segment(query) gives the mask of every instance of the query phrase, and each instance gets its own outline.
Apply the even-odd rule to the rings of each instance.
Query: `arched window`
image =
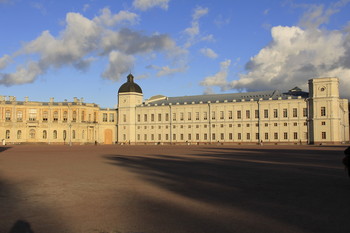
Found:
[[[75,139],[76,137],[76,133],[74,129],[72,132],[72,139]]]
[[[82,134],[82,139],[86,138],[85,137],[85,131],[83,129]]]
[[[21,139],[22,132],[20,131],[22,130],[18,130],[17,133],[17,139]]]
[[[10,130],[6,130],[6,134],[5,138],[8,139],[10,139]]]
[[[67,133],[65,129],[63,132],[63,139],[65,142],[67,135]]]
[[[47,131],[45,129],[43,132],[43,139],[47,139]]]
[[[29,131],[29,135],[31,139],[35,139],[35,133],[36,133],[34,129],[32,129]]]
[[[53,138],[56,139],[57,139],[57,130],[54,130],[53,133]]]

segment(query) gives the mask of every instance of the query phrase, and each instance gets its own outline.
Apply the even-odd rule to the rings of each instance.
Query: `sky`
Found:
[[[73,101],[73,97],[84,98],[85,102],[98,104],[104,108],[116,108],[118,88],[126,81],[127,74],[132,73],[143,91],[145,100],[155,95],[176,96],[229,93],[268,90],[279,90],[286,91],[297,86],[308,92],[307,81],[312,78],[321,77],[338,77],[340,81],[340,90],[342,98],[350,98],[350,0],[333,1],[329,0],[258,0],[124,0],[0,0],[0,96],[15,96],[21,102],[27,95],[30,101],[48,101],[52,97],[57,101]]]

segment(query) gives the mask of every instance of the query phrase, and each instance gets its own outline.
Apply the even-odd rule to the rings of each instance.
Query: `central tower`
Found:
[[[136,140],[136,106],[141,105],[143,100],[143,95],[142,90],[139,85],[134,82],[134,77],[131,73],[127,77],[127,82],[120,87],[118,91],[118,143],[134,144]]]

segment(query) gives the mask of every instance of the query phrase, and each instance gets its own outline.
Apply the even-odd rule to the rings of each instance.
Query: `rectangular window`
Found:
[[[173,140],[176,140],[176,134],[173,134]]]
[[[327,122],[323,121],[322,120],[321,125],[326,125],[326,123]]]
[[[144,122],[147,122],[148,118],[147,120],[147,114],[144,114]]]
[[[215,120],[216,119],[215,112],[216,111],[212,111],[212,117],[211,115],[212,120]]]
[[[196,119],[198,122],[199,118],[199,112],[196,112]]]
[[[220,119],[224,119],[224,111],[220,111]]]
[[[216,140],[215,133],[213,133],[212,136],[212,140]]]
[[[326,116],[326,107],[321,107],[321,116]]]
[[[180,140],[184,140],[184,135],[182,134],[180,134]]]
[[[273,112],[274,118],[278,118],[278,109],[274,109]]]
[[[151,122],[154,122],[155,121],[155,117],[154,114],[151,114]]]
[[[268,115],[268,109],[265,109],[264,112],[264,118],[268,118],[269,116],[268,117],[269,113]]]
[[[184,119],[184,113],[182,111],[180,114],[180,121],[183,121]]]
[[[141,138],[140,134],[137,134],[137,140],[140,141],[141,139]]]
[[[295,132],[293,134],[295,140],[299,139],[298,138],[298,134],[299,133]]]
[[[229,140],[232,140],[233,138],[233,134],[231,133],[229,133]]]
[[[103,122],[107,122],[108,120],[107,121],[108,116],[107,113],[103,113]]]
[[[288,133],[286,132],[284,132],[284,139],[287,140],[288,138]]]
[[[200,138],[198,137],[200,137],[198,133],[197,132],[196,137],[197,142]]]
[[[278,133],[276,131],[274,134],[274,139],[277,140],[278,138]]]
[[[21,111],[17,111],[17,121],[22,121],[23,119],[23,112]]]
[[[259,118],[259,110],[255,110],[255,118]]]
[[[246,110],[246,118],[249,119],[250,119],[250,110]]]
[[[265,133],[265,140],[268,140],[269,138],[269,137],[268,133]]]
[[[110,113],[109,116],[109,122],[114,122],[115,121],[115,117],[114,113]]]
[[[232,116],[232,111],[229,111],[228,114],[228,118],[231,119],[232,119],[233,115]]]
[[[191,113],[192,112],[188,112],[188,120],[191,121],[192,120]]]
[[[240,139],[241,141],[241,133],[237,133],[239,134],[237,136],[239,137],[237,137],[239,141]]]
[[[307,108],[303,108],[303,117],[307,117],[308,115]]]
[[[159,112],[158,116],[158,120],[159,122],[162,121],[162,116]]]
[[[293,108],[293,117],[297,117],[298,113],[297,115],[297,108]]]
[[[161,141],[161,134],[158,134],[158,140]]]
[[[169,121],[169,114],[167,112],[165,115],[165,121]]]
[[[206,120],[207,120],[207,112],[203,112],[203,119]]]
[[[147,134],[144,134],[144,141],[147,141]]]
[[[326,139],[327,137],[326,136],[326,132],[322,132],[322,139]]]
[[[126,122],[127,119],[126,114],[123,114],[123,122]]]
[[[191,136],[193,135],[189,134],[188,135],[188,139],[189,141],[193,139],[192,138]]]
[[[35,121],[37,116],[37,110],[35,109],[29,109],[29,121]]]
[[[11,119],[11,111],[7,110],[5,113],[5,119],[6,121],[10,121]]]
[[[241,119],[243,117],[241,115],[241,111],[239,109],[237,112],[237,119]]]
[[[221,133],[220,135],[220,139],[223,140],[224,140],[224,133]]]
[[[172,120],[175,121],[176,121],[176,113],[173,113]]]
[[[247,135],[247,140],[250,140],[250,133],[247,133],[246,137]]]
[[[154,134],[151,134],[151,140],[154,141]]]
[[[286,118],[288,117],[288,110],[287,109],[283,109],[283,117]]]
[[[169,135],[167,134],[165,134],[165,140],[169,141],[167,140],[169,140]]]
[[[204,136],[204,140],[207,140],[208,138],[207,134],[205,132]]]
[[[259,133],[256,133],[255,137],[256,136],[255,140],[256,139],[257,140],[261,139],[259,137]]]

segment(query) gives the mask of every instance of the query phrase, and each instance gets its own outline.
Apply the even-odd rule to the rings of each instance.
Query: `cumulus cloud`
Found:
[[[45,73],[48,69],[55,68],[60,68],[64,66],[70,66],[83,71],[87,70],[92,62],[102,57],[109,57],[109,64],[106,70],[100,75],[104,78],[112,80],[118,80],[124,72],[129,72],[138,55],[147,55],[157,52],[164,53],[170,60],[185,55],[186,51],[178,47],[174,41],[167,35],[163,34],[145,35],[144,33],[121,27],[125,23],[136,23],[139,17],[133,13],[125,11],[121,11],[116,14],[112,14],[108,8],[101,10],[100,15],[92,19],[89,19],[78,13],[68,13],[66,16],[66,26],[58,36],[54,36],[48,31],[44,31],[35,39],[24,44],[23,47],[12,55],[6,55],[0,58],[0,69],[5,69],[11,60],[21,56],[30,62],[26,65],[19,65],[14,73],[0,73],[0,84],[11,85],[33,82],[36,78]]]
[[[231,66],[231,61],[230,59],[226,59],[226,60],[220,63],[220,71],[215,74],[211,76],[206,77],[200,84],[200,85],[205,86],[218,86],[222,88],[223,91],[226,88],[227,84],[227,78],[229,70],[230,64]],[[209,90],[208,88],[207,90]]]
[[[253,91],[277,89],[282,90],[288,90],[294,86],[298,86],[307,91],[307,80],[318,77],[339,77],[341,83],[340,90],[344,97],[350,97],[350,32],[348,27],[338,30],[328,30],[323,27],[319,27],[315,28],[315,25],[327,22],[327,19],[334,10],[322,9],[323,14],[318,12],[319,10],[316,6],[314,16],[304,16],[303,20],[307,17],[311,17],[311,24],[303,23],[304,27],[298,26],[286,27],[288,26],[276,26],[271,29],[272,40],[269,45],[261,49],[258,54],[252,57],[245,67],[247,72],[239,74],[237,80],[228,81],[223,78],[224,76],[217,75],[204,79],[203,84],[211,86],[218,86],[225,90],[230,89]]]
[[[167,10],[168,8],[169,0],[134,0],[133,5],[136,8],[140,10],[145,11],[151,8],[158,7],[163,8],[161,9]]]
[[[208,48],[202,48],[200,51],[204,56],[214,59],[218,57],[218,56],[212,49]]]
[[[185,29],[184,32],[188,37],[188,39],[185,45],[186,49],[187,48],[193,45],[197,40],[201,40],[201,38],[197,38],[200,34],[200,30],[199,19],[207,14],[208,14],[209,10],[208,8],[198,7],[193,11],[192,17],[191,26]]]
[[[3,69],[8,66],[8,65],[12,60],[10,56],[8,55],[4,55],[4,56],[0,58],[0,70]]]

